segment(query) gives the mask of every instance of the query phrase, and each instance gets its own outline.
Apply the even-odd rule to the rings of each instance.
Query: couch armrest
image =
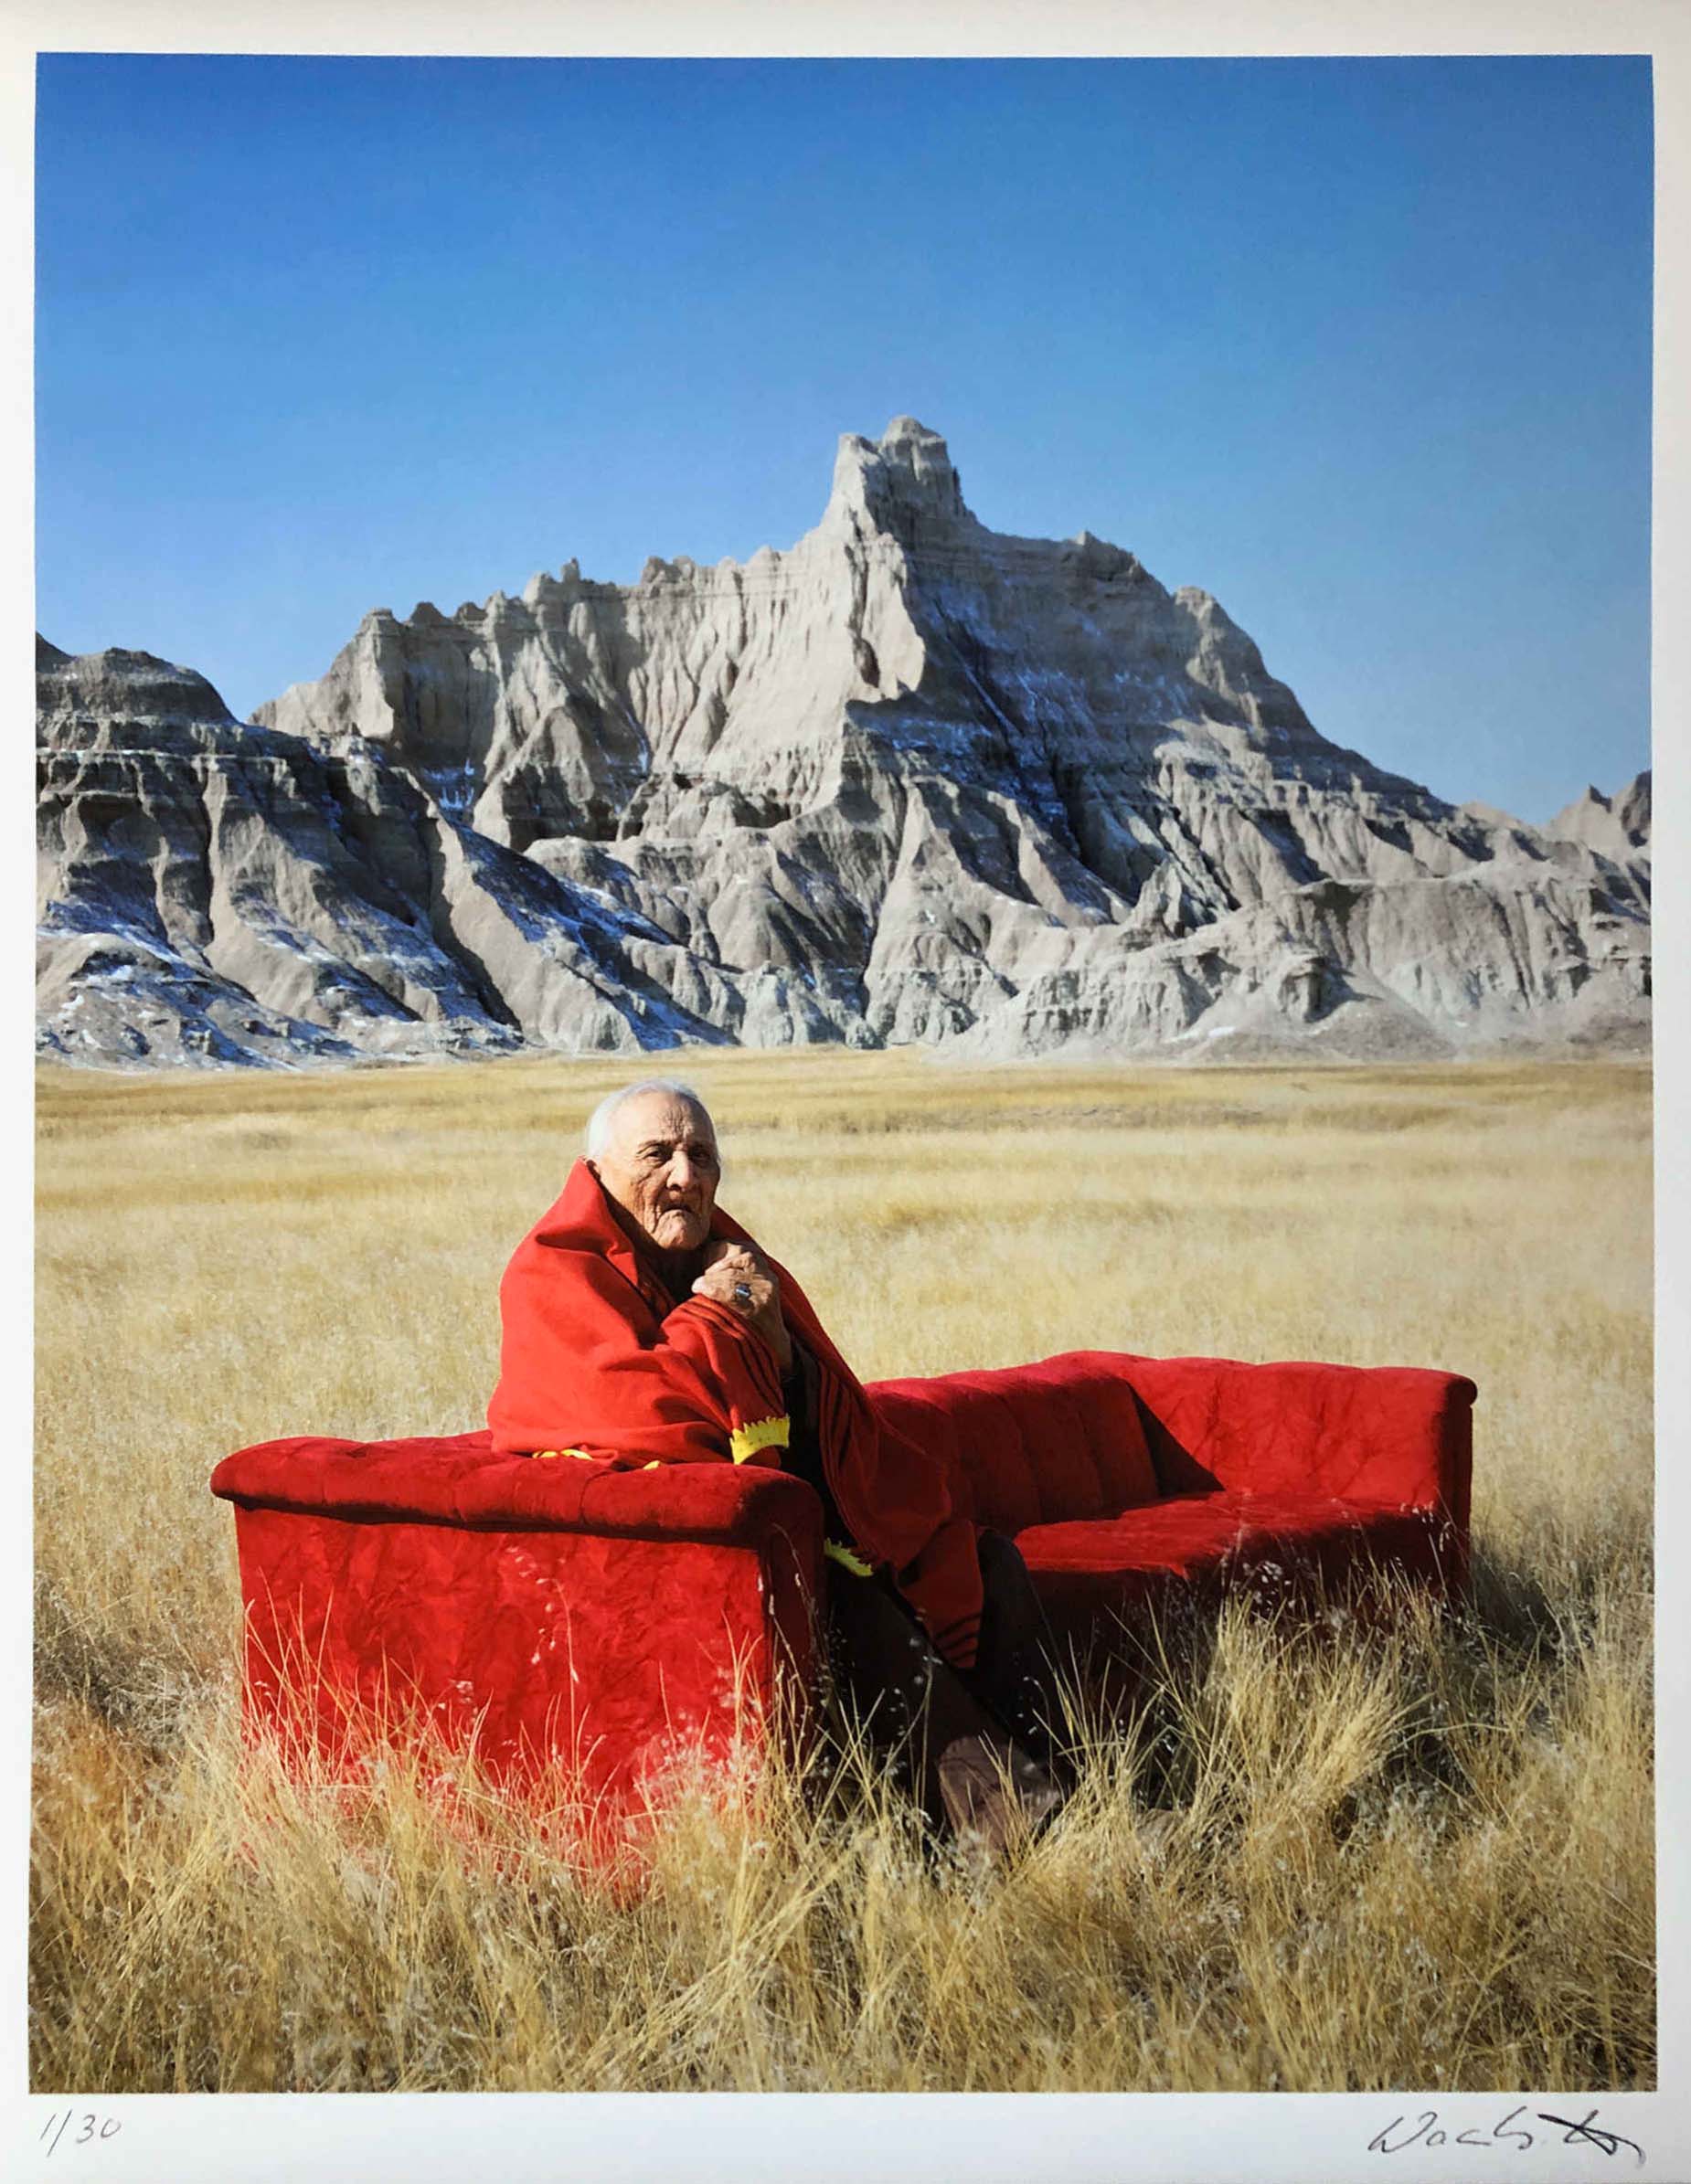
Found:
[[[812,1541],[820,1556],[821,1506],[812,1488],[792,1475],[760,1464],[688,1463],[616,1470],[578,1458],[493,1457],[485,1434],[430,1440],[366,1444],[308,1436],[256,1445],[227,1457],[211,1474],[211,1491],[243,1507],[331,1516],[351,1521],[413,1521],[476,1529],[565,1531],[625,1538],[759,1547],[781,1532],[796,1547]]]
[[[369,1445],[304,1438],[242,1449],[217,1468],[212,1490],[234,1503],[247,1629],[245,1694],[249,1721],[315,1746],[332,1766],[362,1766],[371,1734],[386,1735],[392,1697],[424,1707],[436,1733],[474,1748],[494,1778],[523,1775],[551,1754],[570,1762],[609,1816],[651,1770],[697,1740],[720,1754],[779,1719],[802,1733],[815,1661],[814,1611],[823,1574],[821,1501],[805,1481],[756,1464],[697,1463],[614,1472],[580,1459],[494,1457],[485,1436]]]
[[[1362,1368],[1304,1362],[1249,1363],[1206,1358],[1165,1359],[1122,1356],[1119,1361],[1144,1410],[1154,1458],[1165,1492],[1191,1491],[1216,1485],[1244,1491],[1313,1488],[1365,1506],[1437,1510],[1465,1535],[1469,1523],[1474,1383],[1459,1375],[1421,1368]]]

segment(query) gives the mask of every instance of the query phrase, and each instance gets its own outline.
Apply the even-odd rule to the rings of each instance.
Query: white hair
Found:
[[[600,1102],[588,1119],[585,1133],[585,1152],[590,1161],[601,1155],[608,1146],[615,1116],[625,1104],[645,1095],[663,1094],[693,1106],[709,1123],[709,1111],[698,1092],[687,1084],[669,1078],[647,1077],[613,1091]]]

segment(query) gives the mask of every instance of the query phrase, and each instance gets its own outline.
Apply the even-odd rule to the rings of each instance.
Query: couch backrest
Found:
[[[1105,1517],[1157,1499],[1159,1488],[1136,1398],[1127,1377],[1132,1360],[1104,1352],[1076,1352],[1022,1366],[872,1384],[867,1393],[885,1423],[945,1455],[951,1473],[958,1513],[1012,1535],[1031,1525]]]
[[[1468,1521],[1474,1382],[1462,1375],[1426,1368],[1366,1367],[1294,1361],[1248,1362],[1219,1358],[1124,1358],[1145,1416],[1154,1459],[1166,1494],[1228,1490],[1245,1492],[1311,1491],[1363,1506],[1440,1509],[1461,1527]]]

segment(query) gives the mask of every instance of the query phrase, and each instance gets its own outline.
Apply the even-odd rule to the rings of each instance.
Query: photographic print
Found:
[[[1370,2094],[1356,2168],[1427,2158],[1461,2126],[1493,2167],[1634,2158],[1626,2098],[1657,2087],[1654,1588],[1651,541],[1654,139],[1649,53],[807,58],[41,51],[36,70],[37,1370],[29,2086],[70,2117],[132,2093]]]

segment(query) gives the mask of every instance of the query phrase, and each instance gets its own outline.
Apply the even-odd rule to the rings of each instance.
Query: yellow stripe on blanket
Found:
[[[777,1447],[786,1448],[790,1444],[790,1416],[784,1414],[734,1428],[730,1434],[730,1451],[733,1461],[738,1465],[766,1447]]]
[[[839,1564],[853,1574],[862,1577],[868,1577],[874,1574],[872,1565],[840,1543],[824,1540],[824,1553],[825,1557]]]
[[[580,1448],[571,1447],[560,1450],[548,1449],[532,1452],[535,1459],[556,1459],[564,1456],[588,1461],[594,1461],[589,1452]],[[661,1459],[653,1459],[641,1468],[660,1468]]]

